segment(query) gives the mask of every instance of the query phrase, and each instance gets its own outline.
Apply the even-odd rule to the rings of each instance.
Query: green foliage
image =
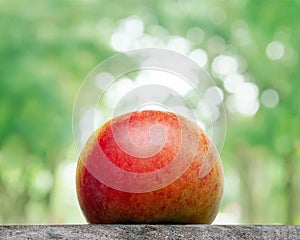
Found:
[[[259,88],[259,109],[254,116],[245,116],[237,111],[231,112],[228,106],[228,132],[222,156],[225,168],[226,182],[225,194],[221,212],[225,215],[235,216],[235,221],[243,223],[300,223],[299,203],[300,199],[299,175],[300,165],[300,99],[299,95],[300,83],[299,57],[300,27],[300,5],[298,1],[252,1],[248,0],[210,1],[139,1],[135,0],[123,2],[119,1],[19,1],[0,1],[0,207],[0,223],[47,223],[82,222],[81,214],[77,205],[74,191],[63,176],[76,161],[76,153],[73,147],[72,130],[72,112],[73,102],[80,84],[92,68],[115,53],[109,41],[122,20],[134,15],[140,17],[144,23],[145,33],[166,43],[173,35],[189,39],[191,50],[201,48],[207,53],[208,61],[205,69],[214,75],[217,85],[224,90],[225,102],[230,96],[223,84],[224,79],[214,74],[211,68],[212,63],[216,57],[222,54],[235,56],[247,66],[238,71]],[[279,103],[273,108],[264,107],[261,100],[262,94],[265,89],[275,89],[279,96]],[[284,56],[271,60],[266,52],[269,44],[274,41],[279,41],[284,47]],[[192,27],[201,28],[204,34],[203,40],[193,41],[188,34]],[[162,31],[154,32],[154,26],[160,26]]]

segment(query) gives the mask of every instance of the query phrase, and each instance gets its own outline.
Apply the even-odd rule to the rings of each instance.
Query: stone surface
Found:
[[[58,239],[62,240],[66,239],[87,240],[93,239],[97,240],[126,239],[157,239],[155,240],[164,239],[170,240],[181,239],[203,239],[207,240],[214,239],[268,239],[272,240],[277,239],[288,239],[295,240],[300,239],[300,226],[271,226],[267,226],[227,225],[38,225],[16,226],[10,225],[12,226],[0,226],[0,239],[21,239]]]

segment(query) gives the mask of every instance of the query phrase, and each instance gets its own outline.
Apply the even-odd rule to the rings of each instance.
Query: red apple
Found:
[[[219,155],[215,147],[203,131],[196,123],[184,117],[169,112],[146,110],[121,115],[106,123],[91,136],[82,151],[78,161],[76,178],[77,194],[80,206],[86,218],[89,223],[212,223],[218,211],[223,191],[223,169]]]

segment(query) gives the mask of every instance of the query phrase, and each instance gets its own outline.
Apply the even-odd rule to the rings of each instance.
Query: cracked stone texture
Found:
[[[33,239],[58,239],[62,240],[66,239],[87,240],[93,239],[94,240],[129,239],[157,239],[155,240],[164,239],[172,240],[179,239],[203,239],[207,240],[214,239],[229,239],[233,240],[238,239],[268,239],[272,240],[277,239],[283,239],[300,240],[300,226],[282,225],[268,225],[264,226],[256,225],[251,226],[245,225],[36,225],[16,226],[13,225],[9,226],[0,226],[0,239],[16,239],[20,240],[24,239],[28,240]]]

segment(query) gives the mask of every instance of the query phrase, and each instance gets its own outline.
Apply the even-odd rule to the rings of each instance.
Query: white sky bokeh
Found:
[[[278,60],[282,58],[284,54],[285,50],[283,43],[282,43],[278,41],[273,41],[267,45],[266,49],[266,53],[267,57],[271,60]]]
[[[279,95],[277,91],[273,89],[267,89],[262,92],[260,99],[263,105],[268,108],[272,108],[276,107],[279,102]]]

